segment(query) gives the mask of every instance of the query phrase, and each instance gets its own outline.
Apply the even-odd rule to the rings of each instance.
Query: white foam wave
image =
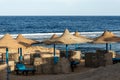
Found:
[[[34,39],[39,41],[43,40],[48,39],[54,34],[58,35],[59,36],[63,33],[33,33],[31,34],[22,34],[25,38]],[[102,32],[80,32],[80,35],[85,36],[89,38],[94,38],[99,36],[104,32],[100,31]],[[113,31],[114,34],[118,36],[120,36],[120,32],[118,31]],[[11,34],[12,37],[15,38],[19,35],[17,34]],[[0,37],[3,37],[5,35],[0,35]],[[74,32],[71,32],[71,34],[74,34]]]

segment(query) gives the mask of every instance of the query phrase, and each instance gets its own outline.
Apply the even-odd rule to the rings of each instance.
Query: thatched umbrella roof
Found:
[[[88,38],[84,36],[81,36],[79,32],[77,30],[73,35],[79,38],[85,39],[86,42],[92,42],[92,39]]]
[[[53,34],[50,38],[41,42],[41,43],[50,44],[51,44],[51,40],[58,38],[58,37],[60,37],[55,34]]]
[[[120,37],[118,37],[114,34],[113,33],[108,31],[104,31],[104,33],[100,36],[96,38],[95,39],[93,42],[94,43],[112,43],[120,41]]]
[[[53,34],[50,39],[54,39],[60,37],[55,34]]]
[[[66,57],[68,57],[68,44],[74,44],[81,43],[85,43],[89,41],[85,41],[87,40],[83,38],[79,38],[71,34],[70,33],[68,29],[67,28],[61,36],[54,39],[50,39],[48,43],[49,44],[54,44],[54,51],[55,51],[55,44],[65,44],[66,46]],[[55,52],[54,52],[54,56],[55,56]]]
[[[79,32],[77,30],[73,35],[77,37],[83,37],[85,36],[81,36]]]
[[[110,36],[105,39],[105,41],[114,42],[120,42],[120,37],[117,36],[111,32],[110,31],[111,38]]]
[[[70,33],[68,30],[69,29],[66,29],[63,34],[59,37],[55,39],[53,39],[51,40],[51,44],[54,44],[52,43],[57,44],[71,44],[84,43],[89,42],[87,40],[83,38],[79,38],[74,36],[71,34]]]
[[[120,37],[118,37],[114,34],[113,33],[108,31],[104,31],[104,33],[100,36],[94,39],[93,43],[106,44],[106,49],[108,52],[108,45],[109,43],[113,43],[120,42]],[[110,48],[111,50],[111,46],[110,44]]]
[[[18,35],[16,39],[19,43],[25,45],[25,46],[29,46],[33,44],[39,43],[39,42],[34,40],[28,39],[23,36],[21,35],[23,34],[18,34]]]
[[[66,29],[63,34],[59,37],[55,34],[49,39],[47,40],[42,41],[42,43],[49,44],[73,44],[82,43],[86,43],[92,41],[92,40],[85,38],[81,37],[77,37],[71,34],[70,33],[68,29]]]
[[[9,35],[11,34],[5,34],[0,40],[0,47],[3,48],[21,48],[19,47],[24,48],[26,47],[20,44]]]

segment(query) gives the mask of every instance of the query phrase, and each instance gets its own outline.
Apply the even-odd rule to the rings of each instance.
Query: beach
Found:
[[[31,74],[27,76],[21,75],[17,75],[13,73],[11,73],[9,77],[11,78],[8,80],[19,80],[17,79],[22,80],[81,80],[79,79],[84,80],[119,80],[120,78],[119,74],[120,72],[120,68],[119,70],[120,64],[116,64],[114,65],[109,65],[104,67],[94,68],[88,68],[84,69],[86,68],[80,68],[84,70],[82,71],[81,71],[78,69],[77,71],[69,73],[70,74],[44,74],[46,75],[42,74],[38,75],[39,74],[31,75]],[[0,71],[0,80],[6,80],[6,74],[5,69],[4,71]]]
[[[77,66],[74,70],[74,72],[65,73],[53,74],[54,73],[50,74],[43,74],[39,73],[41,74],[35,73],[34,75],[30,74],[26,75],[28,76],[24,75],[20,74],[21,75],[16,75],[16,73],[14,71],[9,74],[9,80],[19,80],[17,79],[22,80],[81,80],[79,79],[84,80],[118,80],[120,79],[119,75],[120,71],[119,66],[120,68],[120,63],[110,65],[102,66],[95,68],[91,67],[87,67],[86,68],[84,59],[82,60],[81,58],[80,63],[81,64],[77,65]],[[6,74],[7,76],[6,68],[6,64],[1,64],[0,67],[0,80],[6,80]],[[44,48],[39,46],[35,46],[37,47],[32,47],[28,50],[30,51],[31,49],[31,52],[34,52],[35,48],[36,49],[40,50],[41,48],[41,52],[43,49],[43,52],[48,51],[48,52],[52,50],[53,52],[53,49]]]
[[[3,24],[1,23],[2,27],[7,26],[8,28],[4,30],[3,28],[2,31],[3,31],[0,35],[0,54],[4,57],[0,57],[5,61],[6,61],[6,48],[8,48],[9,59],[8,63],[11,71],[11,73],[9,73],[9,80],[81,80],[120,80],[119,74],[120,72],[119,68],[120,66],[119,61],[117,64],[113,64],[112,59],[113,58],[120,58],[119,53],[119,47],[118,47],[120,44],[116,42],[120,42],[119,33],[120,35],[119,30],[114,29],[107,23],[103,23],[101,18],[102,18],[106,21],[110,21],[111,22],[111,18],[113,22],[117,19],[119,20],[118,18],[114,17],[104,17],[105,16],[99,17],[90,16],[92,17],[71,16],[72,20],[68,20],[69,17],[62,17],[58,16],[54,17],[40,17],[42,16],[36,17],[27,17],[21,16],[23,17],[7,17],[8,18],[8,22],[5,22],[9,24],[10,25]],[[16,64],[20,62],[23,63],[29,68],[35,68],[36,70],[35,74],[33,75],[30,73],[27,75],[22,74],[18,75],[16,73]],[[6,62],[0,64],[0,80],[6,80],[7,74],[6,66]],[[109,27],[107,31],[102,31],[105,29],[99,28],[98,27],[98,23],[99,21],[102,26],[104,26]],[[106,43],[108,43],[112,44],[112,46],[110,50],[106,50]],[[74,71],[72,71],[71,63],[72,65],[72,60],[77,62],[78,63],[74,65]],[[76,30],[77,30],[81,31],[79,35],[75,36],[75,34]],[[70,24],[70,33],[68,29],[63,29]],[[54,34],[58,35],[53,39],[52,38],[53,33]],[[11,29],[11,24],[12,24],[15,23],[15,25],[12,25],[15,29]],[[3,20],[3,22],[6,17],[2,17],[1,16],[1,20]],[[34,24],[34,27],[33,25],[31,26],[26,23]],[[118,39],[114,42],[114,37]],[[87,26],[83,23],[90,25],[92,26]],[[110,37],[109,32],[113,34]],[[60,26],[56,28],[53,27],[57,25],[57,26]],[[115,24],[117,23],[112,23],[112,25],[117,25]],[[27,22],[25,19],[29,20],[31,20]],[[21,22],[20,24],[19,20],[20,18]],[[96,21],[98,18],[98,22],[97,23]],[[95,23],[93,26],[93,22]],[[83,28],[85,27],[89,27],[87,28]],[[105,32],[107,32],[107,35],[106,34]],[[94,39],[94,42],[90,42],[93,41]],[[13,21],[16,20],[16,22]],[[40,27],[37,26],[40,25]],[[119,26],[116,27],[119,28]],[[107,41],[104,40],[107,39]],[[85,54],[87,53],[88,55]]]
[[[27,76],[20,74],[21,75],[16,75],[16,73],[14,71],[9,74],[9,80],[19,80],[17,79],[22,80],[81,80],[79,79],[84,80],[96,80],[94,79],[99,80],[118,80],[120,79],[119,75],[120,71],[119,66],[120,66],[119,62],[118,64],[107,65],[102,67],[95,68],[87,67],[86,68],[84,59],[82,60],[81,58],[80,63],[81,64],[77,65],[77,66],[74,70],[74,72],[64,73],[59,73],[55,74],[51,73],[47,74],[37,73],[33,74],[35,75],[29,74]],[[23,53],[28,55],[36,53],[44,53],[40,55],[42,56],[40,57],[53,57],[53,55],[54,49],[52,48],[47,48],[40,46],[31,46],[33,47],[29,47],[24,50],[23,48]],[[1,64],[0,67],[0,80],[6,80],[7,73],[6,70],[6,64]],[[17,53],[17,49],[10,49],[9,52],[12,53]],[[56,50],[56,52],[58,55],[59,57],[59,50]],[[5,50],[1,51],[1,52],[5,53]],[[13,65],[13,61],[12,63],[9,64],[12,65]],[[52,64],[47,64],[50,65]],[[27,60],[27,57],[26,58]]]

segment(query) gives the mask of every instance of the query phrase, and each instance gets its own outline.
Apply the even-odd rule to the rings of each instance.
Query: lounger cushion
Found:
[[[24,64],[16,64],[16,68],[19,70],[25,70],[26,68]]]

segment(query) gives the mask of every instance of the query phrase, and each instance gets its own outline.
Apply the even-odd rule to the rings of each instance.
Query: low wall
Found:
[[[54,58],[52,57],[50,58],[35,58],[34,61],[34,65],[37,71],[36,73],[41,74],[53,74],[66,73],[70,73],[71,71],[70,67],[70,63],[69,63],[68,59],[63,58],[59,58],[59,60],[55,65],[54,62]]]

